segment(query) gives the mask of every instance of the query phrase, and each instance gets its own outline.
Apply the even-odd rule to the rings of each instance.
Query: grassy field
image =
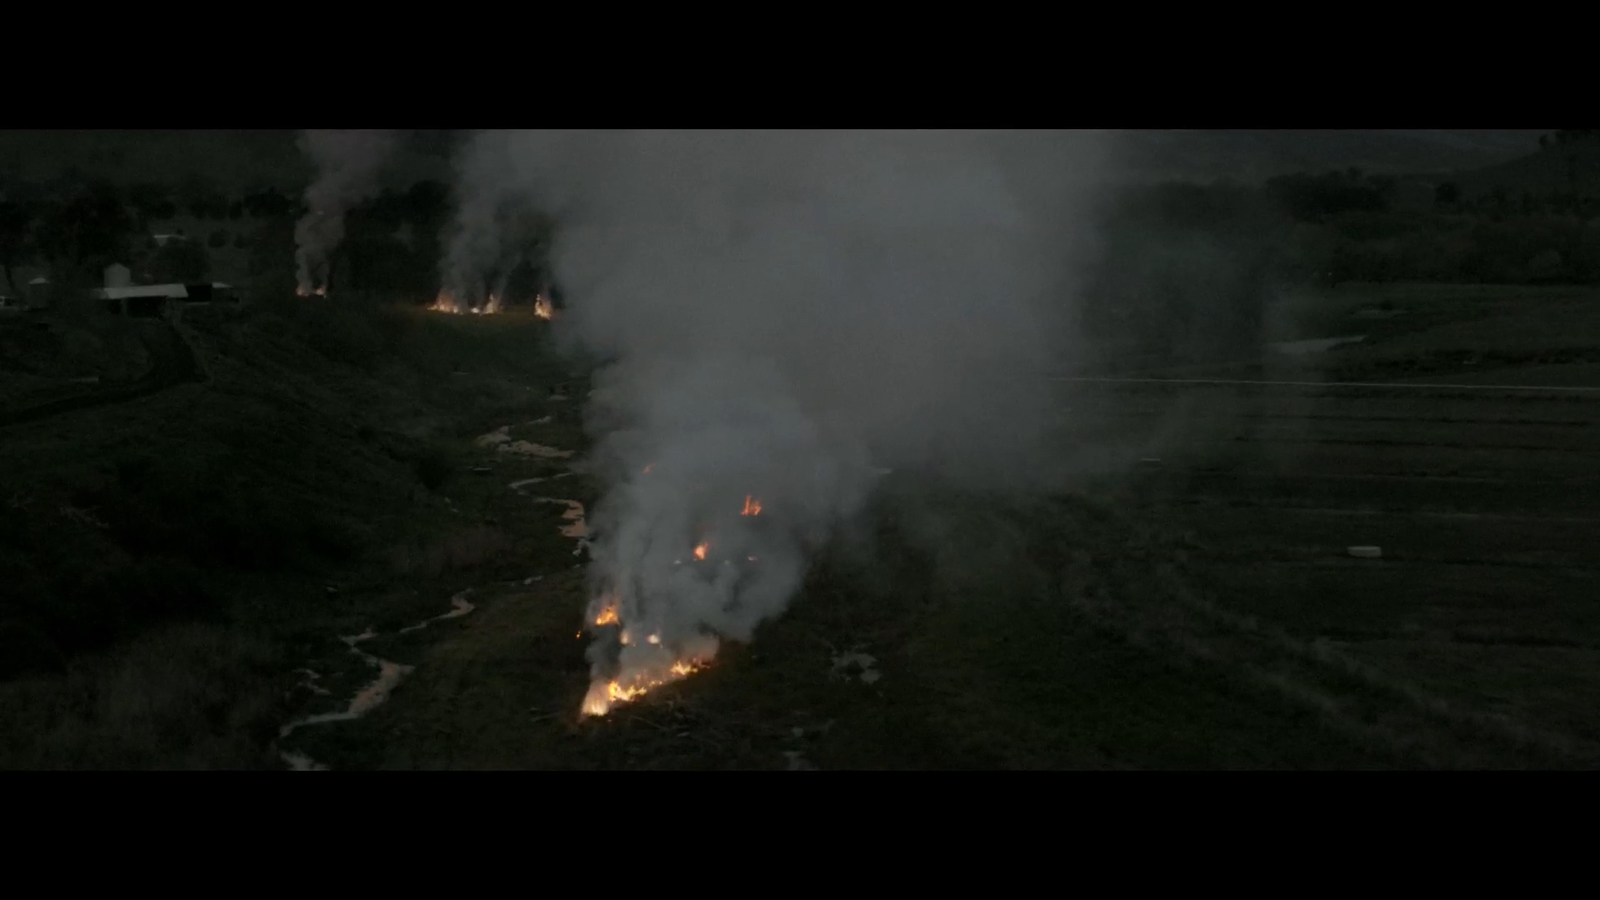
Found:
[[[1598,391],[1512,390],[1530,386],[1599,387],[1600,299],[1590,290],[1359,286],[1305,298],[1281,311],[1280,338],[1365,337],[1309,356],[1284,354],[1178,374],[1190,383],[1060,382],[1062,455],[1073,489],[1027,498],[964,495],[900,472],[887,478],[870,512],[824,551],[788,613],[703,672],[595,721],[576,718],[588,676],[576,630],[587,595],[561,499],[591,504],[601,487],[581,471],[583,367],[557,360],[537,320],[430,316],[325,304],[273,305],[183,326],[209,376],[138,400],[5,427],[2,450],[13,584],[35,583],[39,605],[99,596],[78,618],[103,623],[110,604],[142,611],[97,636],[19,603],[5,608],[6,637],[39,660],[0,684],[0,764],[9,767],[285,767],[285,759],[332,768],[786,769],[1103,768],[1505,768],[1590,766],[1600,755],[1592,698],[1600,689],[1600,617],[1595,611]],[[147,583],[149,596],[188,596],[185,606],[90,592],[66,574],[97,569],[104,584]],[[554,460],[504,452],[477,438],[505,426],[508,438],[579,452]],[[282,728],[379,699],[364,716]],[[1381,560],[1350,558],[1348,545],[1381,545]],[[870,675],[837,663],[848,653],[868,654]]]
[[[546,327],[531,318],[484,323],[396,310],[296,304],[188,317],[178,330],[199,358],[205,377],[133,399],[6,425],[0,450],[0,563],[9,584],[0,613],[7,681],[0,685],[0,763],[11,766],[277,766],[271,740],[296,707],[294,669],[328,650],[346,623],[448,609],[449,583],[479,569],[516,540],[453,507],[450,492],[470,483],[454,449],[488,418],[555,410],[558,433],[576,431],[576,411],[552,408],[547,398],[566,377],[541,345]],[[507,471],[525,475],[548,463],[507,460]],[[27,407],[25,392],[8,396],[8,409]]]
[[[386,654],[417,668],[384,707],[306,740],[310,755],[336,768],[1448,768],[1589,766],[1600,748],[1586,712],[1594,686],[1591,537],[1581,520],[1596,498],[1581,461],[1594,421],[1585,399],[1559,394],[1353,388],[1063,384],[1064,429],[1123,447],[1126,466],[1068,495],[1001,502],[892,478],[870,517],[872,539],[840,541],[820,560],[790,612],[705,672],[599,721],[575,718],[586,675],[574,631],[584,599],[580,572],[550,567],[535,585],[505,585],[441,640],[396,645]],[[1570,290],[1359,288],[1308,299],[1295,314],[1301,338],[1365,333],[1368,339],[1312,359],[1275,359],[1205,375],[1321,382],[1380,379],[1420,352],[1461,359],[1455,371],[1435,362],[1429,376],[1498,381],[1538,364],[1561,383],[1582,382],[1581,372],[1552,373],[1542,351],[1600,346],[1592,295]],[[834,660],[851,650],[873,656],[876,681],[836,670]],[[1349,544],[1382,545],[1380,561],[1349,559]],[[482,499],[498,504],[526,501],[493,492]]]

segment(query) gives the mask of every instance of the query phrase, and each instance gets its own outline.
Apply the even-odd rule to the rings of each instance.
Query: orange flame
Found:
[[[708,549],[708,542],[703,541],[694,547],[693,551],[693,555],[696,560],[704,560]]]
[[[551,302],[540,294],[535,300],[533,310],[535,315],[542,319],[549,320],[553,318],[554,311]]]
[[[434,301],[426,308],[431,311],[456,314],[461,312],[460,306],[451,292],[442,289]]]
[[[742,516],[752,516],[759,515],[762,509],[760,501],[756,499],[750,494],[745,497],[743,509],[741,513]]]
[[[649,673],[640,673],[620,679],[593,682],[582,704],[582,715],[587,716],[604,716],[617,704],[632,701],[654,688],[679,680],[704,668],[706,663],[699,660],[681,660],[673,663],[665,672]]]
[[[604,607],[597,615],[594,621],[595,626],[602,626],[610,624],[618,624],[620,620],[616,606],[613,605]]]

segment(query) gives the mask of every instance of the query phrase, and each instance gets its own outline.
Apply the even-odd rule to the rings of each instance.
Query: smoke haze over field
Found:
[[[396,145],[396,132],[384,130],[308,130],[302,136],[300,145],[316,166],[317,175],[305,195],[308,211],[297,224],[295,231],[297,279],[298,291],[303,294],[327,287],[332,254],[344,238],[344,212],[378,191],[380,171]]]
[[[1022,480],[1039,471],[1041,428],[1051,418],[1042,374],[1056,361],[1088,222],[1088,202],[1104,161],[1106,137],[1086,133],[784,132],[593,133],[491,132],[477,136],[460,167],[466,210],[482,210],[519,196],[555,217],[554,270],[570,300],[569,335],[617,361],[601,373],[590,416],[610,488],[593,514],[596,615],[614,605],[631,640],[599,640],[593,651],[597,679],[661,670],[669,656],[706,656],[704,631],[744,640],[760,621],[779,612],[801,583],[808,548],[859,508],[874,482],[874,467],[913,468],[980,485],[999,474]],[[744,496],[760,498],[762,515],[740,516]],[[470,211],[461,220],[464,234],[487,217]],[[703,541],[710,547],[704,562],[691,559],[691,548]]]

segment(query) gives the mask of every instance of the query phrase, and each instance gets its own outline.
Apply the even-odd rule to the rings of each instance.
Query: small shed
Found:
[[[101,288],[92,292],[92,296],[106,302],[110,311],[116,314],[135,317],[159,317],[169,303],[186,301],[189,295],[185,285],[181,284],[157,285]]]
[[[230,284],[219,282],[210,283],[191,283],[184,285],[187,295],[185,302],[188,305],[237,302],[238,298]]]
[[[30,280],[27,284],[25,295],[28,305],[33,308],[44,308],[49,307],[51,283],[47,277],[40,276]]]

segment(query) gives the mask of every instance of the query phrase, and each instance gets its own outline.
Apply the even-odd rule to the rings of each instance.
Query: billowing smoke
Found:
[[[441,293],[434,308],[446,311],[498,311],[513,271],[524,265],[538,265],[546,223],[531,204],[527,192],[503,176],[509,171],[504,133],[491,133],[479,136],[457,160],[457,211],[443,238],[445,252],[440,264]]]
[[[344,214],[348,209],[373,195],[378,189],[380,172],[396,146],[396,132],[384,130],[308,130],[301,136],[301,146],[317,167],[317,175],[305,194],[308,211],[297,224],[295,231],[297,279],[297,292],[302,295],[325,293],[330,279],[332,258],[344,236]]]
[[[911,469],[980,485],[1029,479],[1044,471],[1043,432],[1052,415],[1043,374],[1056,365],[1084,236],[1087,195],[1102,161],[1105,139],[1084,133],[559,133],[521,132],[482,134],[469,151],[463,194],[484,204],[521,196],[555,217],[553,267],[568,298],[570,335],[614,361],[600,373],[588,413],[608,490],[593,512],[591,658],[595,682],[584,710],[594,714],[710,659],[720,639],[747,640],[759,623],[780,613],[802,583],[809,553],[862,506],[884,469]]]

